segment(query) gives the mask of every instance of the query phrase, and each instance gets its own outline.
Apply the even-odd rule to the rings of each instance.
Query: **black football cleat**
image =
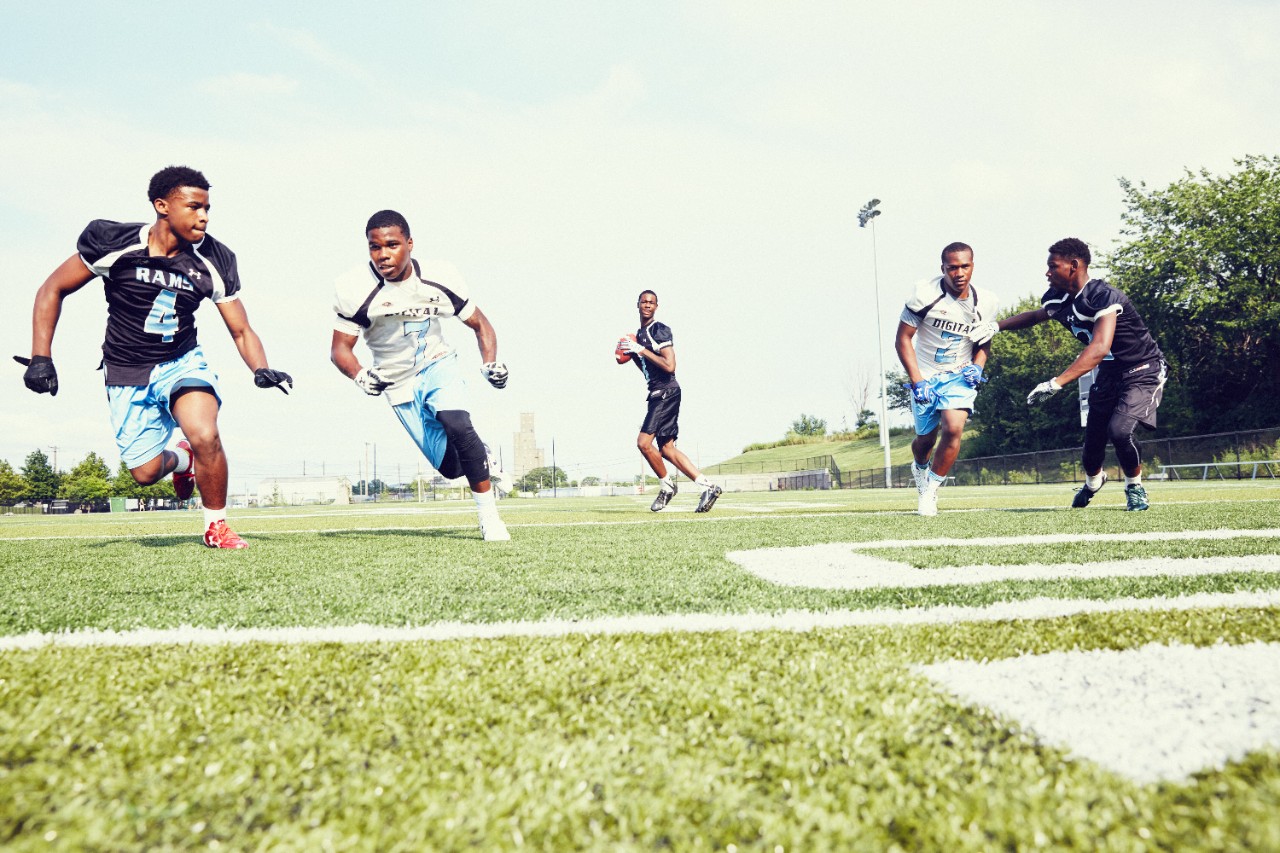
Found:
[[[658,512],[665,508],[676,493],[678,488],[673,481],[671,490],[660,489],[659,493],[651,506],[651,511]]]
[[[1097,490],[1090,490],[1086,484],[1081,489],[1076,492],[1072,502],[1072,508],[1082,508],[1087,507],[1091,500],[1106,483],[1108,478],[1104,471],[1102,474],[1102,482]]]
[[[720,486],[712,485],[703,490],[696,508],[694,512],[703,513],[710,511],[718,498],[723,493]]]

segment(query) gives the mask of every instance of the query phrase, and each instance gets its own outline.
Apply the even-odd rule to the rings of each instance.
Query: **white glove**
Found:
[[[482,371],[487,381],[494,387],[499,389],[504,388],[507,383],[509,373],[507,367],[503,362],[495,362],[485,363],[482,367]]]
[[[1056,382],[1056,377],[1051,379],[1036,386],[1029,394],[1026,401],[1029,405],[1037,403],[1050,397],[1062,389],[1062,386]]]
[[[379,395],[392,383],[376,372],[376,368],[362,368],[352,381],[368,395],[373,396]]]
[[[645,349],[639,342],[628,337],[625,337],[619,340],[619,347],[624,351],[633,355],[640,354]]]
[[[998,322],[994,321],[984,321],[973,325],[968,334],[969,340],[976,345],[980,346],[991,340],[994,335],[1000,331]]]

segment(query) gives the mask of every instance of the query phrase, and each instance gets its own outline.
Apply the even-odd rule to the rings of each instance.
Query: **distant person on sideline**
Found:
[[[712,484],[677,446],[681,390],[675,376],[676,362],[672,330],[654,318],[659,301],[654,290],[645,290],[640,295],[637,303],[640,327],[635,336],[624,336],[618,343],[618,349],[630,355],[647,382],[647,412],[637,439],[638,450],[660,480],[659,493],[651,506],[653,513],[664,509],[677,492],[677,485],[670,475],[664,460],[669,461],[702,490],[694,512],[709,512],[722,492],[721,487]]]
[[[239,294],[241,287],[235,253],[206,233],[210,209],[208,181],[198,170],[171,165],[152,176],[147,193],[156,217],[153,223],[92,220],[80,234],[77,250],[48,277],[35,296],[31,358],[14,357],[27,366],[23,381],[31,391],[56,395],[59,385],[50,350],[64,299],[96,277],[102,277],[108,312],[102,363],[109,407],[121,458],[138,484],[149,485],[172,473],[175,495],[185,501],[198,485],[204,510],[204,544],[210,548],[241,549],[248,545],[226,525],[228,463],[217,421],[221,401],[217,379],[198,344],[194,313],[204,299],[214,302],[239,352],[260,388],[277,387],[286,394],[294,382],[286,372],[270,369],[260,338],[250,325]],[[185,437],[171,450],[165,449],[176,425]]]
[[[466,477],[472,491],[483,541],[505,541],[511,538],[498,512],[493,484],[508,492],[511,485],[472,426],[466,382],[455,350],[443,337],[441,319],[455,317],[475,333],[487,381],[495,388],[505,388],[509,369],[497,359],[497,338],[491,323],[470,297],[466,283],[454,267],[441,261],[418,261],[411,256],[414,244],[407,219],[394,210],[381,210],[372,215],[365,229],[370,260],[337,279],[331,361],[368,396],[385,395],[395,414],[429,463],[446,478]],[[360,334],[371,352],[372,365],[364,367],[353,351]]]
[[[1142,480],[1140,449],[1133,435],[1138,424],[1154,430],[1167,372],[1162,352],[1126,294],[1104,281],[1090,277],[1091,252],[1087,244],[1076,238],[1067,238],[1050,245],[1046,276],[1050,286],[1041,299],[1041,306],[973,330],[972,340],[987,341],[997,332],[1027,328],[1052,319],[1059,322],[1086,347],[1064,371],[1035,387],[1026,398],[1029,405],[1048,398],[1067,384],[1098,367],[1097,376],[1090,389],[1082,461],[1086,482],[1073,498],[1072,508],[1086,507],[1108,479],[1102,467],[1108,439],[1113,444],[1125,481],[1126,511],[1144,511],[1150,506]]]
[[[918,283],[901,313],[896,338],[896,350],[909,381],[904,387],[910,392],[916,435],[912,445],[912,471],[918,494],[918,515],[936,516],[938,492],[957,458],[965,425],[974,408],[978,386],[986,380],[983,375],[990,345],[976,346],[967,337],[973,325],[997,315],[997,299],[988,291],[979,292],[971,283],[974,267],[972,247],[962,242],[952,242],[941,251],[941,275]]]

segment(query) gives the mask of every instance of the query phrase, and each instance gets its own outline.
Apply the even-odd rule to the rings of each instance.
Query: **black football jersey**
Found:
[[[671,329],[661,322],[653,321],[647,326],[642,326],[636,333],[637,343],[655,353],[673,345],[673,334]],[[632,359],[645,377],[650,391],[674,388],[678,387],[674,372],[669,372],[640,355],[635,355]]]
[[[184,244],[174,257],[150,257],[147,242],[150,223],[121,223],[96,219],[85,228],[78,239],[78,254],[89,269],[103,278],[108,314],[103,351],[107,385],[145,385],[149,380],[150,371],[155,365],[176,359],[198,345],[194,314],[204,298],[216,303],[236,299],[240,286],[235,253],[208,235],[195,245]]]
[[[1119,366],[1137,365],[1147,361],[1164,359],[1162,353],[1129,299],[1123,292],[1099,279],[1091,279],[1074,298],[1064,291],[1051,288],[1041,297],[1041,304],[1052,319],[1061,323],[1078,340],[1087,346],[1092,340],[1094,326],[1098,319],[1109,314],[1116,314],[1116,326],[1110,350],[1103,361],[1112,360]]]

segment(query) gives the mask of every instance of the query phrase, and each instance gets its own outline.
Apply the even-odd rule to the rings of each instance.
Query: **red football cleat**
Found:
[[[228,527],[225,521],[219,520],[210,524],[204,535],[203,542],[208,548],[227,549],[244,549],[249,547],[247,543]]]
[[[191,460],[187,473],[174,472],[172,476],[173,489],[177,498],[184,501],[192,497],[195,486],[195,478],[194,459],[189,442],[184,439],[177,443],[177,447],[184,449],[191,455]]]

